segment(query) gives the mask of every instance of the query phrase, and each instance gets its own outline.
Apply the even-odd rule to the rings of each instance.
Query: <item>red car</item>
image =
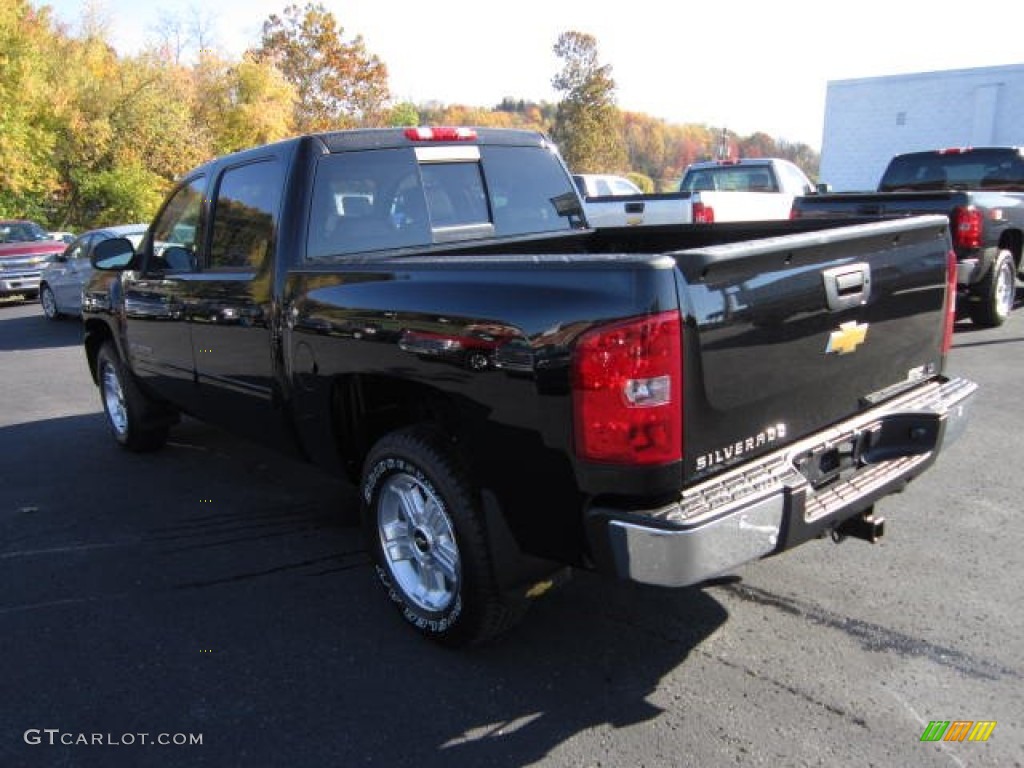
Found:
[[[34,299],[38,294],[42,268],[55,256],[63,252],[68,245],[64,242],[52,239],[47,231],[34,222],[25,220],[0,220],[0,297],[21,294],[27,299]]]

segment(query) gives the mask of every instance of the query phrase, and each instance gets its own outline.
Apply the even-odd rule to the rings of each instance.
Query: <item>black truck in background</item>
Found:
[[[981,147],[948,149],[900,154],[892,159],[883,174],[876,193],[854,193],[820,194],[795,198],[792,211],[792,218],[881,217],[932,214],[941,214],[949,217],[958,266],[959,310],[981,326],[994,327],[1003,324],[1014,306],[1017,274],[1024,278],[1021,247],[1024,242],[1024,149],[1016,147]]]
[[[341,132],[300,137],[216,159],[181,178],[136,251],[126,239],[103,242],[92,256],[96,273],[84,292],[85,351],[113,437],[131,451],[159,449],[182,412],[308,459],[359,484],[364,522],[379,581],[406,621],[426,636],[454,645],[485,640],[510,627],[528,603],[575,566],[665,587],[693,584],[830,533],[874,540],[884,531],[872,505],[926,470],[963,426],[975,384],[943,374],[952,336],[955,271],[946,219],[932,216],[851,226],[812,221],[593,230],[587,226],[580,198],[556,149],[539,133],[485,129],[415,128]]]

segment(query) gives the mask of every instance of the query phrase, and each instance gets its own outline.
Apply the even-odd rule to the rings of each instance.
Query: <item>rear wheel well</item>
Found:
[[[1000,239],[998,247],[1001,250],[1005,249],[1011,253],[1015,266],[1018,271],[1022,269],[1022,249],[1024,249],[1024,236],[1020,230],[1012,230],[1004,232]]]
[[[463,432],[464,422],[452,397],[427,385],[385,376],[369,374],[352,374],[336,378],[332,392],[331,403],[334,436],[348,476],[354,482],[358,482],[365,458],[374,445],[384,436],[394,431],[415,425],[429,426],[455,444]]]

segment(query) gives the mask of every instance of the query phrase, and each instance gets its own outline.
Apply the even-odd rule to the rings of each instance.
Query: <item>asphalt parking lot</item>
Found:
[[[996,331],[959,324],[949,368],[981,383],[968,432],[924,477],[878,507],[888,524],[881,544],[814,542],[703,589],[658,590],[582,574],[536,604],[525,622],[498,646],[460,653],[439,649],[408,632],[373,583],[359,532],[351,525],[352,490],[338,481],[191,420],[180,425],[164,452],[142,456],[122,452],[109,440],[81,349],[78,321],[47,322],[36,304],[0,303],[0,490],[0,766],[621,766],[1019,766],[1024,764],[1024,529],[1023,308]],[[929,721],[996,721],[987,742],[921,742]]]

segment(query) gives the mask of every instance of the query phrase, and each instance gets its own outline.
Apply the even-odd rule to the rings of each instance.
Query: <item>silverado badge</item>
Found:
[[[860,324],[854,320],[841,324],[838,330],[831,332],[826,348],[825,353],[842,355],[850,353],[866,340],[869,324]]]

